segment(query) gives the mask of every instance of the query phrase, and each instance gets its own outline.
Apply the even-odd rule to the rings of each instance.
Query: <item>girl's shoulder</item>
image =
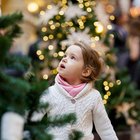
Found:
[[[94,98],[98,99],[96,98],[102,98],[101,94],[97,89],[93,88],[91,90],[91,94]]]

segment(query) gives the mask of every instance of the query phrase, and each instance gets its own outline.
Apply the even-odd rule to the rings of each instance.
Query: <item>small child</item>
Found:
[[[94,135],[92,134],[93,122],[94,122],[97,132],[102,140],[118,140],[114,130],[109,119],[102,101],[101,95],[97,90],[93,88],[93,81],[95,81],[100,74],[102,65],[101,60],[97,52],[82,42],[78,42],[69,46],[66,51],[64,56],[60,62],[58,66],[58,73],[55,79],[55,84],[47,89],[44,93],[41,99],[41,102],[44,103],[48,102],[50,106],[50,109],[47,115],[50,116],[62,115],[64,114],[75,113],[77,119],[75,124],[69,124],[62,127],[56,127],[49,131],[53,134],[55,140],[68,140],[68,137],[72,130],[76,130],[81,131],[84,135],[82,140],[94,140]]]

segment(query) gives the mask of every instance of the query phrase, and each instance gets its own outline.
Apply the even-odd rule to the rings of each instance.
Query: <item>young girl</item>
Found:
[[[80,131],[84,134],[82,140],[93,140],[94,138],[92,133],[93,123],[94,122],[97,131],[99,135],[102,140],[118,140],[114,130],[109,119],[102,101],[101,95],[97,90],[93,88],[92,82],[96,80],[101,70],[101,61],[99,56],[97,52],[90,47],[81,42],[78,42],[69,46],[66,51],[64,56],[60,62],[58,68],[58,73],[55,79],[55,84],[47,89],[41,99],[42,103],[48,102],[50,106],[50,109],[48,113],[49,116],[62,115],[64,114],[75,113],[77,119],[75,124],[69,124],[62,127],[56,127],[51,129],[50,132],[54,136],[54,140],[69,140],[68,136],[72,131],[74,129]]]

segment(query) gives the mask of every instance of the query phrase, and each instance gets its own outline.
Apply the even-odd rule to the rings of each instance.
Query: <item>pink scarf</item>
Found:
[[[84,83],[77,85],[71,85],[64,80],[59,74],[57,74],[56,79],[57,81],[62,87],[64,89],[72,96],[74,97],[79,93],[80,93],[81,90],[85,87],[86,83]]]

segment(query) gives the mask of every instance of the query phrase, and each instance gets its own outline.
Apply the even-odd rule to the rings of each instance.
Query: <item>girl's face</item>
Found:
[[[73,85],[80,84],[81,82],[81,78],[84,67],[84,62],[81,48],[79,46],[75,45],[71,45],[66,51],[64,56],[60,62],[58,66],[58,71],[59,75],[63,77],[68,83]]]

